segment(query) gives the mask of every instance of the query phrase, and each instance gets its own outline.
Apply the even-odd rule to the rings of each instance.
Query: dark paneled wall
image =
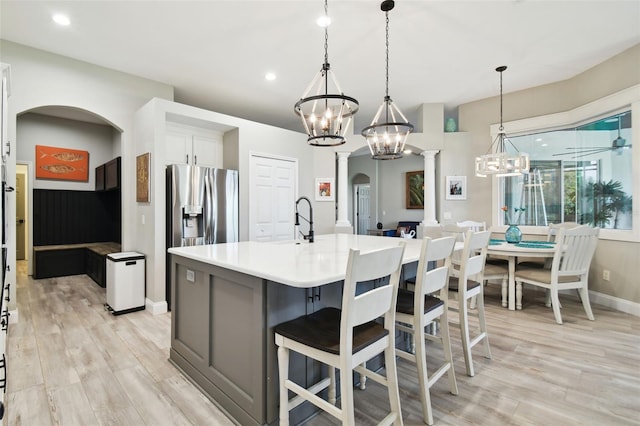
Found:
[[[34,189],[34,201],[33,242],[34,246],[84,243],[94,242],[121,242],[121,206],[119,190],[103,192],[60,190]]]

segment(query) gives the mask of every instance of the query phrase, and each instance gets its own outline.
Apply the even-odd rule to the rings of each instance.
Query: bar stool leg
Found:
[[[289,358],[289,350],[279,345],[277,352],[279,371],[280,388],[279,397],[280,401],[279,408],[279,426],[289,426],[288,394],[288,390],[286,387],[286,381],[288,380]]]

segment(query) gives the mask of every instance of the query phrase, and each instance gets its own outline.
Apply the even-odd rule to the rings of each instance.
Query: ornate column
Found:
[[[424,226],[431,226],[438,225],[438,221],[436,219],[436,190],[435,167],[435,157],[439,152],[439,150],[427,150],[420,153],[424,158],[424,219],[421,225]]]
[[[338,180],[337,185],[337,219],[335,227],[337,233],[353,233],[353,229],[348,218],[348,157],[350,156],[350,152],[337,152],[338,164],[338,171],[337,176]]]

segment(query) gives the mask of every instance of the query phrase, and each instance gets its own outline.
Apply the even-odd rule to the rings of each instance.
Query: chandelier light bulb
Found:
[[[323,28],[330,26],[331,22],[331,18],[327,15],[321,15],[316,21],[317,25]]]

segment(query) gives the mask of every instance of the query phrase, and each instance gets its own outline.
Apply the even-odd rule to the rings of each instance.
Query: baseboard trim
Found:
[[[640,317],[640,303],[633,302],[628,300],[619,298],[609,295],[591,290],[589,292],[589,297],[591,304],[597,304],[608,308]],[[573,297],[577,300],[579,300],[576,290],[560,290],[561,295]],[[544,292],[545,290],[539,287],[533,286],[529,286],[525,284],[528,292],[529,290]]]
[[[628,300],[619,298],[602,293],[597,292],[593,291],[589,291],[590,302],[597,304],[619,311],[640,317],[640,303],[633,302]]]
[[[157,315],[162,314],[168,312],[167,303],[166,301],[156,302],[151,301],[150,299],[146,298],[145,301],[145,309],[151,313],[153,315]]]

